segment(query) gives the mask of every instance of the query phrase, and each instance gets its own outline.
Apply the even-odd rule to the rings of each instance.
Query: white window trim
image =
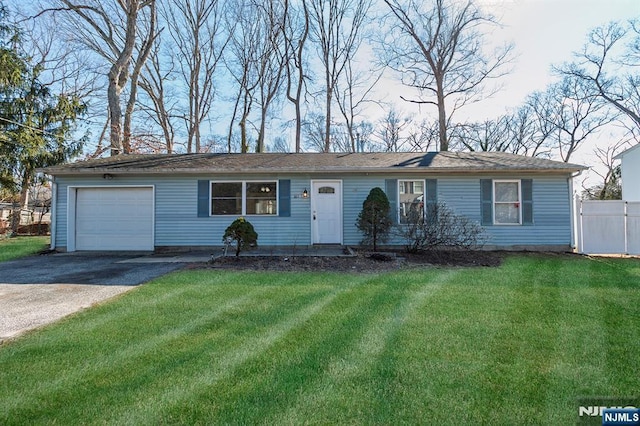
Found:
[[[423,215],[426,214],[426,204],[424,199],[426,190],[426,179],[398,179],[397,196],[397,213],[396,211],[397,218],[396,223],[406,225],[406,223],[402,223],[401,206],[402,205],[401,200],[401,195],[406,193],[401,192],[400,189],[403,186],[402,183],[407,182],[418,182],[418,181],[422,182],[423,188]]]
[[[501,179],[499,180],[493,180],[492,185],[492,204],[493,224],[499,226],[522,226],[522,196],[521,179]],[[496,183],[518,183],[518,223],[502,223],[496,221],[496,208],[495,210],[496,203],[505,204],[509,204],[504,202],[496,202]]]
[[[270,217],[279,216],[279,207],[280,209],[279,196],[280,192],[279,185],[279,180],[270,180],[267,179],[263,180],[213,180],[209,181],[209,217],[234,217],[239,215],[237,214],[229,214],[223,215],[213,214],[212,207],[212,184],[225,183],[240,183],[242,188],[241,202],[242,204],[240,216],[259,217]],[[276,187],[276,194],[275,198],[276,206],[276,211],[272,214],[246,214],[247,196],[246,188],[248,183],[274,183]]]

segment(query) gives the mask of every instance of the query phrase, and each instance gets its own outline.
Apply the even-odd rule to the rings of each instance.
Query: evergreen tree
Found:
[[[50,166],[64,162],[81,152],[82,141],[72,141],[70,136],[77,118],[84,113],[86,107],[78,97],[72,94],[55,94],[39,80],[42,68],[33,65],[31,59],[22,49],[19,28],[8,22],[5,6],[0,3],[0,188],[14,203],[12,226],[12,232],[16,234],[20,216],[20,210],[26,206],[28,199],[28,191],[35,178],[37,168]]]
[[[369,193],[366,199],[363,203],[363,207],[358,216],[356,224],[359,230],[361,230],[364,236],[362,244],[367,245],[372,245],[374,251],[377,251],[378,243],[387,241],[392,222],[390,216],[390,203],[384,191],[380,187],[375,187]]]

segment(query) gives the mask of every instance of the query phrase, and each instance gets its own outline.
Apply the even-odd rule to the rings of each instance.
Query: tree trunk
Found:
[[[11,236],[17,236],[21,220],[21,214],[22,210],[28,208],[28,198],[30,182],[29,176],[30,172],[26,169],[22,178],[21,186],[20,195],[18,202],[14,202],[12,207],[11,228]]]
[[[332,90],[327,83],[326,105],[325,128],[325,141],[324,152],[329,153],[331,150],[331,110]]]
[[[118,64],[114,64],[109,73],[108,98],[109,117],[110,127],[110,147],[112,156],[117,155],[123,152],[121,134],[122,126],[121,128],[122,111],[120,103],[120,95],[122,88],[119,84],[121,70],[118,69]]]
[[[109,103],[109,115],[111,122],[111,133],[110,137],[111,145],[111,155],[124,153],[122,129],[122,109],[120,103],[120,95],[128,79],[128,71],[135,46],[136,38],[138,8],[139,4],[133,1],[129,3],[129,10],[125,9],[126,13],[126,30],[124,43],[124,47],[118,56],[109,73],[108,101]]]
[[[449,139],[447,133],[447,115],[446,108],[444,102],[444,90],[441,89],[441,85],[438,85],[438,134],[440,141],[440,151],[449,151]]]
[[[257,143],[257,152],[261,153],[266,151],[265,150],[265,144],[264,144],[266,128],[267,110],[263,107],[261,114],[261,121],[260,126]]]
[[[137,96],[138,82],[142,69],[149,56],[156,35],[155,30],[156,17],[155,2],[151,2],[150,7],[149,34],[147,39],[143,40],[139,55],[138,54],[130,80],[130,92],[129,97],[125,111],[124,120],[122,144],[123,149],[123,153],[128,154],[132,153],[131,142],[131,125],[132,117],[135,106]]]

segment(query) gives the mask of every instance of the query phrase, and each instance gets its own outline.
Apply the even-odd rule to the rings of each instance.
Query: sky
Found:
[[[491,98],[466,106],[456,113],[455,121],[459,122],[484,120],[494,118],[522,104],[527,95],[538,90],[544,90],[548,84],[555,80],[551,66],[571,61],[573,52],[578,51],[585,45],[589,31],[596,27],[615,21],[640,18],[640,0],[476,0],[498,19],[502,26],[489,36],[489,41],[497,45],[507,42],[513,43],[516,57],[510,73],[500,79],[503,89]],[[598,162],[592,152],[596,144],[609,143],[611,139],[619,137],[616,128],[602,131],[598,138],[587,141],[571,158],[571,162],[588,166],[597,166]],[[409,113],[422,114],[427,113],[435,117],[436,111],[422,105],[422,110],[405,103],[396,103],[401,110]],[[588,186],[601,181],[592,171],[586,171],[578,180],[576,190],[580,191],[583,182]],[[391,93],[391,98],[398,96],[397,91],[403,88],[396,87]]]
[[[504,89],[492,99],[483,102],[481,106],[469,111],[472,117],[480,119],[485,111],[490,116],[493,111],[518,106],[530,92],[544,89],[554,78],[551,71],[553,66],[572,59],[572,52],[580,50],[584,44],[590,30],[614,20],[624,20],[640,16],[640,0],[479,0],[482,4],[498,17],[504,28],[495,34],[495,38],[501,38],[505,41],[511,40],[514,44],[517,57],[511,73],[503,78]]]

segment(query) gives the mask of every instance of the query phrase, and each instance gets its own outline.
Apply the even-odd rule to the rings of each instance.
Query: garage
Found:
[[[75,214],[69,216],[75,218],[74,225],[70,226],[70,231],[75,230],[75,237],[68,240],[75,240],[75,250],[137,250],[146,251],[154,249],[153,227],[154,229],[153,187],[118,187],[100,188],[93,187],[89,188],[75,188],[70,195],[70,201],[76,201],[69,207],[75,207]],[[73,247],[68,248],[73,251]]]

